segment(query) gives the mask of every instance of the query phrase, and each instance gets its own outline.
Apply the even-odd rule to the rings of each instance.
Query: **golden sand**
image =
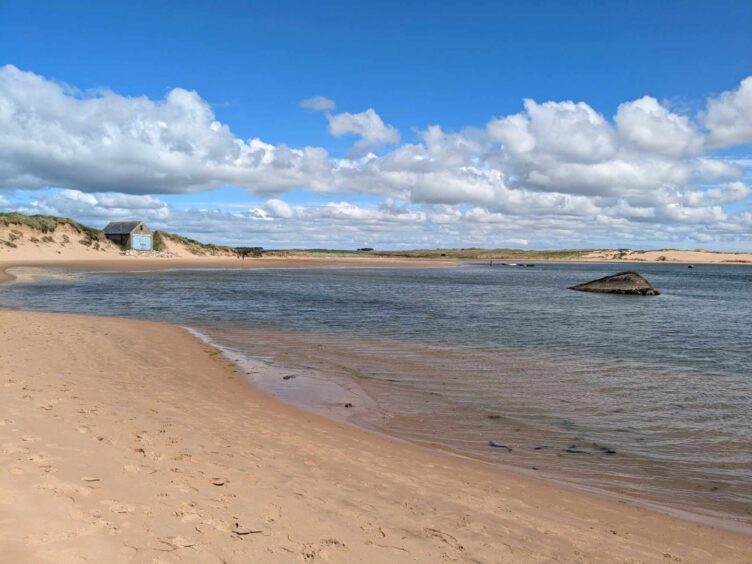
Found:
[[[67,315],[0,311],[0,553],[6,562],[386,562],[752,562],[752,540],[747,536],[509,473],[487,465],[438,453],[319,417],[281,403],[256,390],[224,357],[175,326],[151,322]]]

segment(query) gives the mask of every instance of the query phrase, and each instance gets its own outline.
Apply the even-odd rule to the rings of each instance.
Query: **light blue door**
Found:
[[[151,251],[151,237],[147,235],[132,235],[132,249],[140,251]]]

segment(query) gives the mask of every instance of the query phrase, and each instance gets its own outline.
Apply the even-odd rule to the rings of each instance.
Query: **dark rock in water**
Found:
[[[283,380],[288,380],[296,378],[296,375],[292,374],[288,375],[283,376]]]
[[[345,403],[344,406],[346,408],[352,408],[353,406],[353,404],[348,402],[349,403]]]
[[[489,446],[496,448],[500,448],[505,449],[510,452],[512,452],[512,448],[509,447],[505,445],[498,443],[494,441],[489,441]]]
[[[637,272],[627,271],[585,283],[569,287],[573,290],[588,292],[604,293],[625,294],[652,296],[659,295],[659,291],[654,288],[646,279]]]

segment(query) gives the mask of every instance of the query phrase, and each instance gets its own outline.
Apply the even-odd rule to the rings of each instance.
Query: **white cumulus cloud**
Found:
[[[752,76],[743,80],[738,89],[725,92],[708,101],[707,109],[704,115],[704,122],[709,131],[708,144],[712,147],[720,147],[752,142]]]
[[[262,193],[276,193],[311,184],[311,178],[325,178],[330,165],[326,151],[319,148],[292,149],[283,145],[273,146],[256,139],[242,140],[233,135],[229,127],[217,121],[210,106],[195,92],[178,88],[171,90],[163,100],[154,101],[144,97],[129,98],[107,91],[84,95],[32,73],[7,66],[0,68],[0,188],[78,187],[90,191],[113,191],[136,194],[155,193],[185,193],[208,189],[226,184],[235,184]]]
[[[382,119],[373,109],[370,108],[362,112],[354,114],[345,112],[338,114],[327,114],[329,124],[328,128],[331,135],[338,137],[349,135],[355,135],[361,138],[353,145],[356,150],[362,152],[378,148],[384,145],[398,143],[400,139],[399,132],[393,126],[384,123]]]
[[[738,88],[709,99],[706,111],[694,116],[680,114],[650,96],[622,103],[613,117],[603,115],[584,102],[525,100],[520,113],[492,118],[483,126],[447,131],[437,123],[418,131],[413,141],[400,144],[400,133],[371,109],[358,113],[332,113],[334,102],[319,96],[300,104],[326,112],[330,134],[357,137],[354,154],[336,159],[322,147],[295,147],[267,143],[258,138],[241,139],[217,119],[210,105],[195,92],[176,87],[159,100],[123,96],[110,91],[84,92],[12,66],[0,67],[0,193],[0,205],[52,213],[103,220],[132,215],[171,225],[184,220],[197,235],[220,225],[220,220],[249,222],[248,230],[267,228],[277,241],[309,236],[319,242],[327,224],[346,226],[345,232],[378,232],[384,242],[388,232],[412,234],[414,244],[437,240],[492,245],[499,239],[532,242],[594,240],[601,236],[617,240],[684,240],[699,232],[716,242],[750,236],[749,159],[719,154],[718,148],[752,141],[752,77],[743,80]],[[238,186],[267,200],[237,217],[218,210],[176,210],[155,196],[208,190],[225,185]],[[284,202],[284,192],[294,189],[337,194],[337,201],[310,207]],[[374,206],[360,206],[347,201],[347,194],[367,194],[381,202]],[[37,190],[33,203],[10,194]]]
[[[661,154],[677,157],[684,155],[690,155],[698,153],[702,148],[702,138],[699,132],[686,116],[678,115],[671,112],[654,98],[646,96],[638,100],[621,104],[618,109],[615,120],[618,132],[628,144],[633,145],[636,150]]]
[[[301,100],[299,104],[301,108],[319,111],[331,111],[335,109],[336,105],[334,101],[323,96],[315,96]]]

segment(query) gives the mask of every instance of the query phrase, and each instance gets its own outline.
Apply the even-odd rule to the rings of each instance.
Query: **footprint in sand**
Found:
[[[42,465],[47,464],[49,459],[44,453],[40,452],[40,453],[29,455],[28,460],[38,465]]]
[[[346,545],[337,539],[324,539],[317,543],[307,543],[303,545],[300,553],[305,561],[311,561],[320,558],[328,561],[330,555],[331,549],[335,549],[346,550]]]
[[[75,501],[74,495],[87,496],[91,494],[91,488],[68,482],[62,481],[51,476],[44,478],[48,481],[37,486],[41,490],[50,492],[59,497],[67,497],[72,500]]]
[[[457,540],[454,536],[439,530],[431,528],[424,528],[424,532],[428,534],[434,541],[445,545],[458,552],[464,551],[464,547]]]
[[[196,509],[190,508],[185,508],[187,509],[175,511],[175,515],[181,522],[186,523],[191,523],[201,521],[203,517]]]
[[[51,400],[42,400],[38,405],[39,408],[45,410],[49,411],[53,409],[56,404],[59,403],[60,399],[55,399]]]
[[[164,544],[166,548],[157,550],[163,550],[169,552],[180,549],[184,548],[188,548],[196,546],[196,542],[186,538],[178,536],[172,536],[174,537],[169,537],[158,539],[160,543]]]
[[[121,514],[125,514],[133,512],[136,508],[133,506],[128,504],[122,503],[112,500],[100,500],[100,504],[104,505],[114,513]]]
[[[139,443],[148,443],[152,442],[152,441],[149,435],[146,431],[141,431],[132,434],[133,440]]]
[[[21,454],[26,454],[31,451],[26,447],[18,445],[14,443],[6,443],[0,447],[0,454],[4,455]]]

